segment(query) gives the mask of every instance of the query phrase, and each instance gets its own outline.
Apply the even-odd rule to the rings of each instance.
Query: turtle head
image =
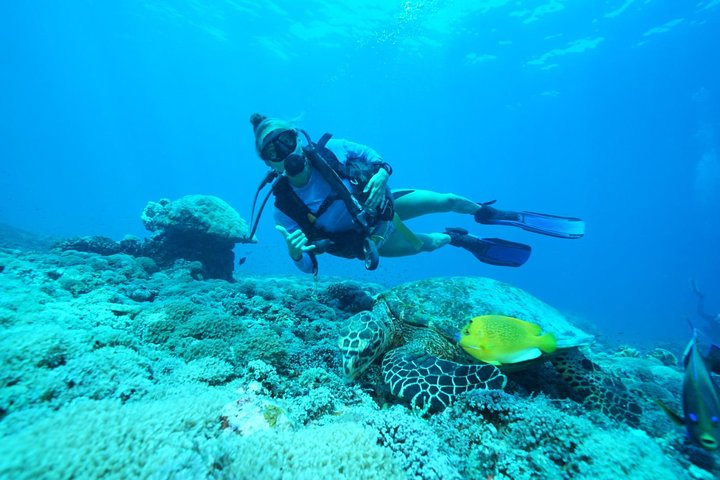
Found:
[[[364,372],[373,361],[388,350],[391,342],[392,328],[385,316],[378,313],[378,308],[371,311],[362,311],[351,317],[348,321],[348,325],[340,331],[340,337],[338,343],[341,354],[344,374],[349,379],[354,379]]]

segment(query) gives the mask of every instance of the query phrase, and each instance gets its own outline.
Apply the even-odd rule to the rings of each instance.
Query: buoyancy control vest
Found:
[[[313,264],[313,272],[317,274],[317,264],[316,253],[326,253],[346,258],[357,258],[365,261],[365,267],[371,270],[377,268],[379,260],[376,246],[372,238],[374,232],[383,222],[392,220],[394,215],[393,199],[390,190],[386,188],[385,197],[378,208],[372,210],[363,206],[368,196],[362,192],[370,179],[381,167],[391,171],[389,165],[373,163],[364,158],[348,158],[345,163],[340,162],[332,151],[325,146],[332,135],[326,132],[317,143],[313,142],[305,131],[300,130],[308,140],[308,145],[302,147],[303,153],[310,164],[331,187],[331,194],[326,197],[315,213],[299,198],[286,176],[281,175],[273,182],[271,191],[275,198],[275,207],[296,222],[308,239],[309,243],[316,245],[315,250],[308,252]],[[330,232],[317,226],[317,219],[336,201],[343,201],[353,221],[355,228],[348,231]],[[261,188],[275,177],[272,172],[266,179]],[[346,180],[351,184],[350,189],[342,180]]]

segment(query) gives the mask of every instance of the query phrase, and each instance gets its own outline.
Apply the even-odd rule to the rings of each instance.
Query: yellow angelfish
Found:
[[[459,345],[471,356],[483,362],[496,365],[516,363],[533,359],[538,357],[543,353],[553,353],[556,349],[556,339],[552,333],[541,334],[543,330],[538,325],[511,317],[499,315],[486,315],[473,318],[462,330],[459,336]]]

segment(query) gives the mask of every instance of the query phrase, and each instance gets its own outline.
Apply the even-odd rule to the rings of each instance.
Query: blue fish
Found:
[[[720,392],[711,377],[707,362],[698,351],[696,334],[695,330],[692,339],[685,350],[684,357],[685,373],[683,383],[682,399],[683,415],[682,417],[660,402],[657,402],[675,423],[685,426],[688,438],[694,443],[708,450],[716,450],[720,444]],[[712,362],[719,358],[720,348],[713,345],[707,359]]]

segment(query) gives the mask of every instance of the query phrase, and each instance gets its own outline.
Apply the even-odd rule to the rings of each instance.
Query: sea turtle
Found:
[[[357,378],[377,359],[382,357],[382,375],[392,394],[408,401],[414,406],[434,410],[446,407],[460,394],[475,389],[503,389],[507,380],[503,372],[520,369],[535,361],[499,366],[479,362],[467,354],[457,343],[458,334],[473,317],[491,314],[503,314],[537,324],[543,331],[554,334],[558,349],[551,355],[544,354],[537,360],[550,360],[571,388],[574,398],[590,408],[598,409],[611,417],[637,426],[641,410],[621,381],[601,370],[599,366],[584,356],[578,348],[591,342],[592,336],[575,327],[561,313],[523,290],[493,279],[478,277],[451,277],[421,280],[400,285],[378,295],[371,310],[358,313],[348,320],[348,324],[340,333],[339,345],[345,375],[351,379]]]

